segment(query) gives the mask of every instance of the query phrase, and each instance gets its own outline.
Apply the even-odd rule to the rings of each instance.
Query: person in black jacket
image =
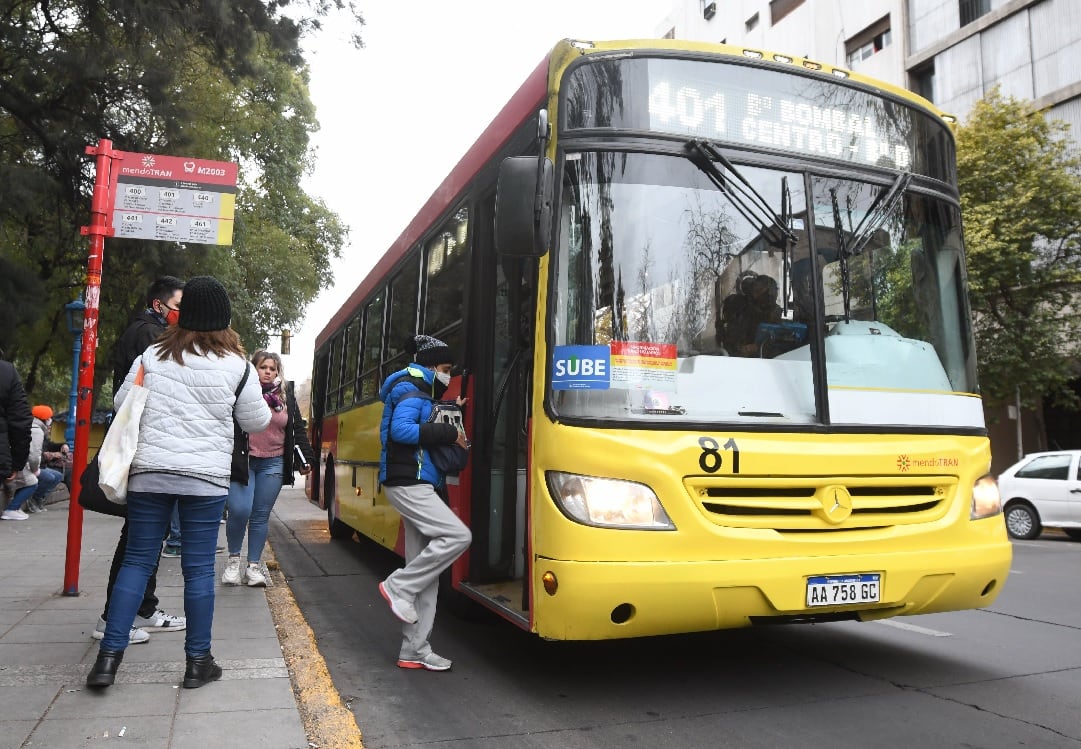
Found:
[[[155,280],[148,290],[146,298],[147,307],[135,317],[119,338],[113,348],[110,362],[113,373],[113,391],[114,395],[118,392],[134,360],[142,354],[161,334],[168,326],[177,324],[184,285],[183,281],[173,276],[164,276]]]
[[[266,578],[262,570],[261,559],[269,530],[269,517],[283,484],[293,485],[295,471],[307,476],[315,458],[305,430],[306,424],[300,413],[290,382],[283,382],[284,373],[280,355],[262,349],[253,354],[251,361],[258,373],[264,399],[272,411],[270,426],[265,431],[250,436],[247,474],[240,480],[231,480],[227,502],[226,532],[229,555],[221,582],[228,585],[266,586]],[[246,567],[241,571],[241,550],[246,532],[248,538]],[[296,455],[298,447],[303,460]]]
[[[0,481],[5,482],[15,479],[16,474],[28,463],[31,441],[31,428],[33,421],[31,410],[25,391],[16,370],[10,362],[0,360]],[[10,519],[25,519],[25,514],[17,510],[13,512],[24,517],[18,518],[13,515]],[[2,506],[6,507],[8,498],[5,493]],[[2,514],[5,519],[9,519],[7,509]]]
[[[741,278],[741,293],[730,295],[723,304],[722,337],[724,346],[729,356],[758,357],[763,355],[763,344],[757,341],[760,324],[768,323],[780,323],[782,311],[776,301],[778,292],[777,282],[770,276],[763,274]]]
[[[183,294],[184,282],[174,276],[162,276],[149,287],[146,298],[147,306],[130,324],[117,341],[112,351],[111,362],[113,369],[113,393],[118,392],[132,364],[168,327],[177,323]],[[149,632],[177,631],[186,629],[186,618],[171,615],[158,608],[159,600],[156,596],[156,567],[148,579],[143,600],[128,639],[131,644],[146,642],[149,638]],[[105,607],[92,635],[98,641],[104,637],[110,598],[122,565],[127,547],[129,526],[126,516],[111,565],[106,594]]]

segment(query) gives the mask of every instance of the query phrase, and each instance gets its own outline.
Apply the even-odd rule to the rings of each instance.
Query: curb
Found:
[[[271,613],[278,635],[302,721],[312,749],[363,749],[361,732],[352,711],[344,705],[332,681],[324,659],[318,649],[314,633],[308,625],[274,556],[272,546],[268,540],[264,560],[274,584],[268,586],[265,590]]]

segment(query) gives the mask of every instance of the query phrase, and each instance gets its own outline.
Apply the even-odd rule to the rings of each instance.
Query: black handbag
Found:
[[[116,517],[127,518],[127,505],[114,502],[108,499],[99,485],[99,468],[97,454],[83,470],[80,480],[79,504],[85,509]]]
[[[246,486],[249,479],[249,435],[242,430],[235,416],[235,401],[234,404],[233,424],[234,428],[234,442],[230,473],[230,481],[241,485]],[[235,391],[235,400],[238,398],[250,374],[247,365],[241,380]]]

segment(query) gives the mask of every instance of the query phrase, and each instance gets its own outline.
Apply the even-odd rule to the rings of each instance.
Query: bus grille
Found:
[[[688,490],[705,516],[712,522],[725,527],[774,530],[789,533],[835,532],[920,524],[939,520],[946,512],[957,487],[956,477],[808,477],[732,478],[690,477],[685,482]]]

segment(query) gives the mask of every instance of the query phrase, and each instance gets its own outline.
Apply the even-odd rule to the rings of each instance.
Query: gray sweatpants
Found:
[[[418,618],[416,624],[402,624],[403,636],[399,659],[419,659],[431,652],[429,641],[434,622],[440,576],[471,544],[471,532],[443,501],[430,483],[406,486],[383,486],[386,497],[403,518],[406,565],[390,575],[386,582],[394,592],[404,598],[414,600]]]

